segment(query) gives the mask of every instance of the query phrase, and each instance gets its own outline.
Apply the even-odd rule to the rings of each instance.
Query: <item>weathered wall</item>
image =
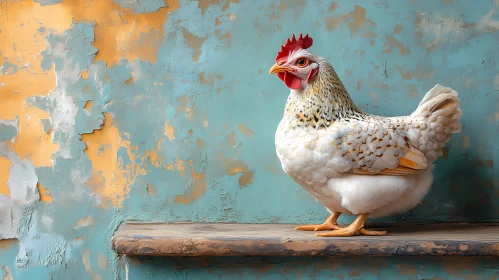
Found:
[[[281,171],[274,149],[274,132],[282,114],[288,91],[276,77],[267,74],[280,45],[293,33],[309,33],[314,39],[313,51],[325,57],[333,64],[359,106],[373,114],[400,115],[412,112],[426,91],[437,83],[455,88],[461,96],[463,112],[463,132],[452,138],[444,156],[437,163],[435,186],[421,207],[390,220],[477,220],[498,221],[499,215],[499,168],[493,163],[499,160],[499,29],[499,1],[433,0],[392,1],[218,0],[113,0],[85,1],[67,0],[5,1],[0,1],[0,49],[2,58],[0,74],[0,221],[0,276],[6,279],[108,279],[129,274],[134,279],[205,276],[233,278],[257,273],[263,278],[375,277],[398,276],[404,278],[473,277],[469,272],[476,268],[487,278],[497,276],[497,264],[487,259],[470,261],[438,259],[380,259],[371,264],[358,259],[271,259],[274,265],[261,267],[260,260],[201,260],[202,269],[174,260],[138,260],[120,263],[110,249],[110,235],[123,220],[201,221],[206,222],[321,222],[327,215],[326,211]],[[234,261],[236,267],[225,266]]]

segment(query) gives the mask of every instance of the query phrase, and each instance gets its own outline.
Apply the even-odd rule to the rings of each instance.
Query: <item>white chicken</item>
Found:
[[[452,134],[460,131],[461,108],[457,93],[452,89],[437,85],[429,91],[411,115],[399,117],[382,117],[363,112],[355,105],[331,64],[319,56],[307,50],[312,44],[312,37],[300,35],[297,40],[294,35],[288,40],[276,57],[276,63],[270,68],[270,74],[277,73],[278,77],[291,89],[285,108],[283,117],[278,126],[275,136],[276,151],[284,171],[330,211],[331,215],[323,224],[298,226],[296,230],[326,231],[315,235],[322,236],[385,235],[386,231],[374,231],[363,228],[367,217],[381,217],[404,212],[420,203],[431,187],[433,180],[433,164],[442,154],[442,150]],[[348,226],[342,228],[338,226],[337,219],[342,213],[356,215],[356,220]]]

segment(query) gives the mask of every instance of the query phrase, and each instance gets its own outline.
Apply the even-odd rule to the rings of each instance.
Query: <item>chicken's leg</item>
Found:
[[[368,216],[368,214],[362,214],[357,217],[358,218],[347,227],[336,230],[323,233],[319,233],[315,234],[316,236],[331,237],[343,237],[357,235],[372,235],[376,236],[385,235],[387,231],[377,231],[367,230],[363,228],[364,223]]]
[[[319,225],[305,225],[296,227],[295,230],[313,231],[332,230],[332,229],[336,230],[340,229],[340,228],[337,223],[337,219],[342,214],[339,212],[333,212],[325,221],[325,222]]]

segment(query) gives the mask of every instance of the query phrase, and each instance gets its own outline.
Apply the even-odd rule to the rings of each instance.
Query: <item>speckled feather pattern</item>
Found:
[[[354,103],[331,65],[322,60],[318,76],[308,86],[300,90],[292,90],[287,101],[283,118],[278,126],[275,137],[276,151],[284,171],[330,210],[353,214],[370,213],[374,216],[383,216],[398,212],[402,212],[417,205],[428,191],[432,183],[432,164],[442,154],[442,150],[452,133],[458,132],[460,128],[459,120],[461,113],[456,91],[438,85],[429,91],[414,113],[408,116],[398,117],[385,117],[368,114],[361,111]],[[406,159],[417,162],[412,168],[404,168],[408,173],[401,176],[383,175],[383,171],[395,169]]]

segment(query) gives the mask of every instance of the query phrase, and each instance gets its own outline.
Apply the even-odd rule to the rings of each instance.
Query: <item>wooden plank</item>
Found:
[[[388,236],[363,236],[334,238],[316,237],[313,232],[294,231],[295,225],[285,224],[186,224],[138,223],[123,223],[112,238],[112,247],[118,254],[154,256],[499,256],[499,224],[475,224],[457,223],[435,224],[406,224],[375,228],[388,230]]]

